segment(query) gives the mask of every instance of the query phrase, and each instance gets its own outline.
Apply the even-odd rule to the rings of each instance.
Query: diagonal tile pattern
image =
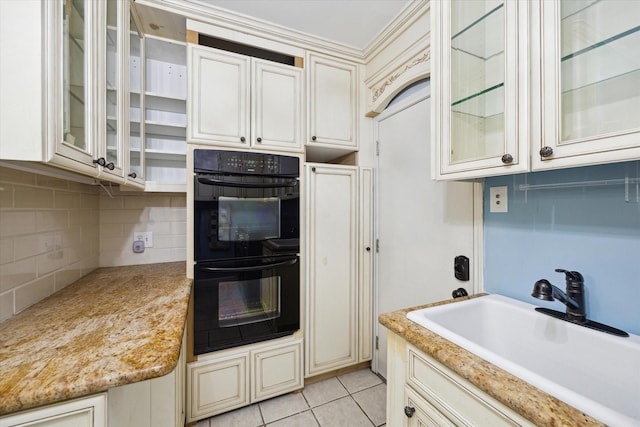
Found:
[[[386,386],[381,379],[367,368],[318,382],[305,387],[301,393],[292,393],[271,399],[243,408],[198,422],[196,427],[361,427],[376,427],[385,426]]]

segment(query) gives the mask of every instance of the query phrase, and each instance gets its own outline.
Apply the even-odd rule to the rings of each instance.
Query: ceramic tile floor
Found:
[[[301,393],[292,393],[278,397],[198,422],[196,427],[361,427],[384,426],[386,414],[386,384],[367,368],[307,385]]]

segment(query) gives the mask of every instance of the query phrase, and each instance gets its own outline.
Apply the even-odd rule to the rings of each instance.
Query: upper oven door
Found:
[[[208,174],[201,174],[194,176],[195,252],[196,262],[220,259],[270,255],[274,253],[295,253],[299,251],[298,243],[299,235],[299,179],[290,177]]]

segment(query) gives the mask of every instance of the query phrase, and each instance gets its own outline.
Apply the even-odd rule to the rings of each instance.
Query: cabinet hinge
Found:
[[[379,156],[380,152],[380,142],[378,141],[376,141],[376,155]]]
[[[375,349],[378,350],[379,350],[379,338],[377,335],[375,338]]]
[[[379,245],[379,239],[376,239],[375,245],[375,249],[376,253],[379,253],[380,246]]]

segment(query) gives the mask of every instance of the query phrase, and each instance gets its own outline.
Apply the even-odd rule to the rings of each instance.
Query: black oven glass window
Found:
[[[218,323],[220,327],[230,327],[265,321],[280,317],[280,276],[240,281],[219,282],[218,315]]]
[[[218,200],[218,241],[224,242],[259,241],[280,237],[280,198],[275,197],[261,198],[241,198],[220,196]]]

